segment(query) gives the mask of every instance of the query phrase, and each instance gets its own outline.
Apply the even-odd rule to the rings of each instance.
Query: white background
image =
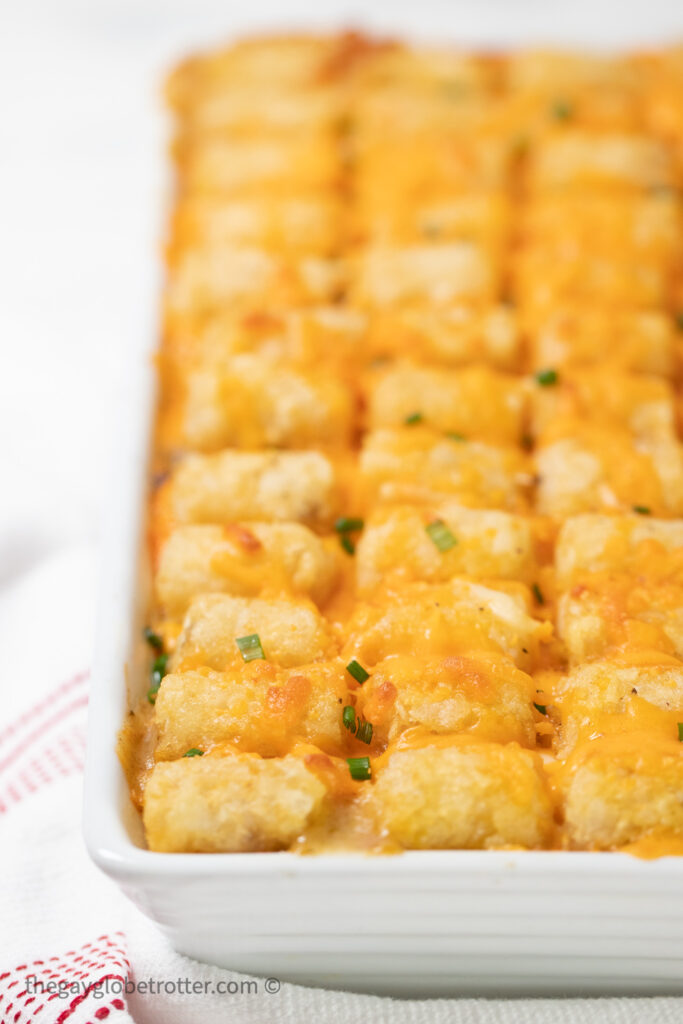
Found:
[[[158,244],[163,206],[163,127],[159,91],[163,68],[183,53],[240,31],[270,26],[355,24],[470,42],[498,43],[553,40],[623,44],[683,39],[683,5],[680,1],[632,3],[522,0],[350,2],[329,0],[283,3],[249,0],[81,0],[3,0],[0,13],[0,587],[67,543],[97,540],[100,502],[106,500],[108,455],[127,414],[126,378],[154,341],[154,313],[158,282]]]

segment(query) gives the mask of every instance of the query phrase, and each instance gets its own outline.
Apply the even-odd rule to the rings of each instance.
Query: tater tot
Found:
[[[239,354],[218,367],[198,369],[189,374],[183,424],[183,439],[186,444],[201,451],[213,451],[222,447],[256,448],[266,446],[298,448],[314,444],[342,445],[349,440],[353,407],[351,394],[343,384],[329,376],[285,368],[266,358]]]
[[[557,603],[556,626],[558,636],[566,646],[571,665],[577,665],[611,650],[642,648],[683,657],[683,579],[680,554],[670,577],[657,577],[648,563],[636,582],[631,573],[582,575],[580,581],[561,595]]]
[[[186,248],[174,263],[167,290],[167,307],[170,315],[207,314],[226,306],[249,308],[267,296],[274,305],[317,305],[333,300],[342,284],[343,268],[334,260],[312,255],[296,259],[254,247],[229,246],[213,243],[202,247]]]
[[[326,787],[299,758],[292,756],[266,760],[250,755],[192,757],[158,764],[151,771],[145,790],[143,817],[149,849],[160,852],[237,852],[272,851],[286,848],[310,825],[324,814]]]
[[[280,197],[224,199],[200,195],[184,198],[175,214],[173,245],[175,250],[181,251],[184,246],[224,244],[296,252],[327,254],[334,250],[340,227],[340,208],[338,202],[323,196],[284,198]]]
[[[651,654],[649,664],[631,664],[605,659],[577,666],[553,688],[553,704],[560,716],[559,755],[565,758],[577,744],[588,740],[597,733],[606,734],[615,733],[626,734],[640,731],[646,722],[649,731],[671,738],[677,736],[677,722],[683,714],[683,664],[665,655],[656,660]]]
[[[629,431],[635,439],[672,441],[675,436],[675,407],[673,390],[667,381],[657,377],[615,372],[607,374],[602,370],[588,369],[561,375],[554,386],[536,386],[533,390],[531,400],[532,431],[536,438],[555,440],[561,437],[573,436],[576,422],[589,419],[593,425],[617,426]]]
[[[185,457],[172,472],[170,486],[172,515],[177,523],[208,523],[219,524],[244,519],[271,521],[294,520],[313,527],[329,524],[339,509],[334,466],[328,457],[316,451],[288,452],[249,452],[228,450],[210,455],[191,454]]]
[[[622,369],[671,377],[675,368],[675,351],[673,327],[670,318],[658,312],[615,311],[597,308],[582,309],[570,306],[550,313],[539,323],[532,340],[532,361],[535,369],[589,366],[602,364],[606,360]]]
[[[538,653],[539,645],[551,635],[551,625],[532,618],[528,612],[528,593],[521,584],[516,584],[516,592],[510,593],[467,580],[455,579],[448,584],[434,585],[415,583],[403,585],[372,604],[359,604],[347,626],[347,642],[344,653],[357,658],[363,665],[372,665],[393,654],[439,655],[446,656],[477,650],[502,652],[512,658],[519,667],[528,667]]]
[[[417,422],[443,432],[455,432],[468,439],[501,444],[517,444],[521,438],[525,396],[523,384],[516,378],[498,373],[485,367],[468,367],[461,370],[441,370],[403,363],[382,372],[370,389],[369,422],[371,428],[401,427],[417,417]]]
[[[666,839],[683,836],[683,745],[676,739],[665,740],[648,732],[632,732],[625,736],[608,736],[582,745],[563,768],[561,788],[564,797],[565,833],[568,844],[575,849],[609,850],[649,837]]]
[[[625,432],[606,427],[582,426],[577,422],[573,436],[539,447],[534,456],[537,473],[536,508],[539,513],[560,519],[590,512],[629,512],[635,507],[643,507],[656,516],[674,516],[683,514],[683,449],[677,441],[639,442],[637,447]]]
[[[202,323],[192,322],[178,328],[179,335],[200,363],[219,364],[236,355],[250,353],[292,366],[310,367],[314,365],[356,371],[366,352],[367,317],[359,311],[340,306],[313,306],[269,313],[262,312],[238,313],[233,308],[215,313]]]
[[[194,139],[189,149],[181,152],[180,169],[184,184],[196,194],[203,192],[221,195],[259,195],[267,185],[284,193],[293,189],[304,192],[317,187],[333,184],[338,175],[334,140],[329,132],[323,131],[307,132],[297,137],[290,135],[256,139],[225,138],[220,135],[212,135],[198,140]]]
[[[537,848],[549,842],[553,827],[551,803],[538,756],[513,744],[501,745],[473,740],[469,737],[450,738],[447,745],[428,745],[418,749],[397,749],[386,755],[386,765],[378,769],[370,799],[381,826],[392,839],[407,849],[451,848],[486,849],[514,846]]]
[[[530,182],[534,188],[605,186],[631,188],[652,188],[674,184],[672,161],[664,143],[656,139],[636,134],[600,134],[577,131],[569,131],[541,141],[533,156],[530,168]]]
[[[370,432],[365,436],[359,459],[360,470],[366,488],[384,502],[432,502],[450,496],[463,504],[479,508],[500,508],[516,510],[524,507],[532,479],[529,467],[522,453],[512,447],[499,447],[455,436],[445,437],[431,430],[418,426],[409,426],[401,429],[381,429]]]
[[[479,361],[497,369],[511,371],[517,369],[521,354],[521,339],[513,311],[504,306],[492,306],[483,312],[466,306],[455,306],[440,311],[422,305],[416,309],[392,310],[375,314],[370,320],[369,347],[375,358],[394,357],[409,357],[421,362],[453,367]]]
[[[174,667],[178,670],[203,665],[220,670],[242,663],[242,658],[235,638],[257,634],[269,661],[284,667],[292,667],[321,659],[332,649],[333,641],[324,619],[312,605],[300,601],[236,597],[225,594],[202,594],[192,600],[187,611],[174,654]]]
[[[423,509],[412,507],[390,507],[374,514],[366,526],[356,551],[357,580],[359,591],[367,593],[381,583],[391,579],[443,582],[457,575],[466,574],[482,578],[504,578],[530,580],[535,567],[533,525],[530,519],[499,511],[469,509],[452,502],[444,502]],[[444,524],[451,532],[454,544],[446,550],[439,550],[427,530],[436,522]]]
[[[393,743],[406,729],[417,727],[434,734],[467,733],[496,742],[517,742],[524,746],[534,747],[536,737],[532,707],[534,684],[531,677],[520,671],[508,658],[474,652],[470,655],[435,658],[406,655],[387,658],[376,665],[370,678],[362,687],[360,699],[363,716],[373,724],[375,739]]]
[[[176,528],[162,548],[156,580],[157,596],[167,615],[176,617],[184,613],[193,598],[203,593],[219,592],[242,596],[254,596],[268,590],[281,591],[308,596],[318,604],[324,602],[329,595],[336,578],[338,561],[335,556],[315,534],[301,524],[248,522],[226,526],[193,525]]]
[[[492,259],[483,247],[467,242],[456,242],[442,245],[417,245],[400,248],[379,247],[365,250],[357,259],[352,277],[350,296],[352,302],[362,307],[384,308],[400,303],[426,302],[439,306],[446,306],[458,300],[495,300],[498,289],[498,275]]]
[[[593,572],[652,569],[657,563],[665,574],[672,569],[671,554],[679,549],[683,552],[683,522],[659,520],[648,515],[613,515],[585,514],[568,518],[561,526],[556,545],[555,564],[559,582],[566,587],[579,572]]]
[[[154,719],[159,734],[155,752],[157,760],[168,760],[180,757],[189,749],[207,750],[219,744],[230,743],[242,750],[270,757],[284,754],[298,740],[304,740],[330,753],[339,753],[343,742],[342,708],[348,701],[348,675],[341,661],[315,664],[287,671],[261,659],[223,673],[208,669],[174,672],[164,677],[156,698]]]

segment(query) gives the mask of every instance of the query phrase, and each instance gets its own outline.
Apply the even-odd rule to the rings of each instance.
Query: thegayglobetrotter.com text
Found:
[[[242,979],[207,981],[192,980],[188,978],[163,979],[123,979],[119,977],[105,977],[93,982],[85,980],[45,979],[29,974],[26,978],[26,994],[37,996],[50,996],[60,998],[72,998],[77,995],[88,994],[97,999],[113,996],[130,995],[134,993],[142,995],[175,995],[198,996],[216,995],[221,996],[246,996],[263,994],[274,995],[280,991],[281,983],[277,978]]]

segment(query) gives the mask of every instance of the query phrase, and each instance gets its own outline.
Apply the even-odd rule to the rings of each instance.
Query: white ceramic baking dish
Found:
[[[646,861],[619,854],[540,852],[416,852],[393,856],[299,856],[287,853],[204,855],[159,854],[145,850],[140,818],[131,803],[115,750],[117,734],[130,700],[146,685],[146,653],[141,636],[150,588],[143,542],[151,426],[156,386],[150,362],[131,383],[127,398],[128,424],[117,441],[118,469],[113,479],[101,588],[97,645],[92,681],[85,793],[85,837],[92,858],[166,934],[176,949],[196,958],[245,972],[331,987],[407,995],[522,993],[683,993],[683,857]]]

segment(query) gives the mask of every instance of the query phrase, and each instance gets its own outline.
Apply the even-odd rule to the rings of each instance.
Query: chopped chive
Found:
[[[346,759],[349,766],[351,777],[355,780],[360,781],[364,781],[371,778],[370,759],[366,756],[362,757],[354,757]]]
[[[547,709],[546,705],[542,705],[535,702],[534,701],[533,705],[541,715],[546,715],[547,711]]]
[[[535,601],[540,605],[544,605],[545,601],[543,594],[537,582],[532,585],[532,591],[534,595]]]
[[[347,534],[343,534],[340,538],[340,543],[342,548],[350,555],[355,555],[355,545],[352,539]]]
[[[190,757],[203,756],[205,752],[197,748],[191,748],[183,754],[183,757]]]
[[[678,734],[679,742],[683,742],[683,722],[678,722],[680,723],[677,723],[678,730]]]
[[[428,524],[425,529],[434,544],[441,552],[445,552],[454,547],[457,543],[457,539],[445,523],[441,520],[437,519]]]
[[[676,313],[675,322],[678,330],[683,331],[683,311]]]
[[[356,727],[355,712],[353,707],[349,705],[344,707],[343,711],[342,720],[344,727],[354,734],[356,733]]]
[[[339,533],[353,532],[362,530],[364,526],[364,521],[362,518],[346,517],[340,517],[335,521],[334,528]]]
[[[459,442],[465,442],[466,440],[465,436],[458,432],[447,432],[446,437],[454,441]]]
[[[356,734],[357,739],[366,744],[371,744],[373,733],[373,726],[369,721],[358,722],[358,726]]]
[[[423,419],[423,414],[418,411],[412,413],[405,417],[404,422],[405,425],[415,425],[420,423]]]
[[[155,632],[150,627],[146,627],[143,631],[143,636],[146,642],[154,649],[161,652],[163,649],[163,640],[161,636]]]
[[[240,638],[236,638],[236,643],[245,662],[253,660],[261,659],[265,660],[265,654],[258,634],[252,634]]]
[[[157,656],[152,664],[151,673],[151,685],[147,692],[147,699],[151,704],[155,704],[157,695],[162,679],[167,673],[167,666],[169,655],[168,653],[164,653]]]
[[[563,100],[558,100],[552,105],[551,112],[552,116],[557,120],[567,120],[571,118],[573,114],[573,109],[570,103]]]
[[[168,652],[157,656],[152,664],[151,675],[153,682],[160,682],[167,672],[167,665],[169,656]]]
[[[536,382],[541,386],[551,386],[556,384],[558,380],[558,372],[554,369],[545,369],[537,372],[535,375]]]
[[[651,510],[648,506],[638,505],[634,505],[632,508],[634,512],[640,515],[651,515]]]
[[[369,678],[369,674],[356,659],[352,659],[346,666],[347,671],[355,680],[361,684],[365,682]]]

